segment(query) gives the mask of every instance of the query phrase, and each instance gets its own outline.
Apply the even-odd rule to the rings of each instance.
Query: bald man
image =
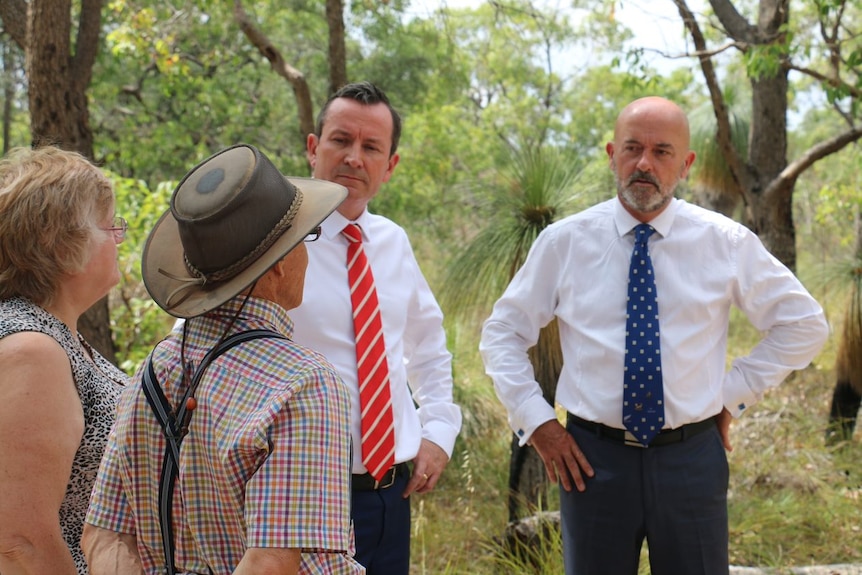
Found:
[[[617,117],[613,141],[605,145],[617,187],[616,197],[553,224],[538,236],[527,259],[484,323],[480,347],[486,370],[522,444],[532,444],[543,459],[550,481],[559,482],[565,575],[636,575],[643,541],[647,540],[652,575],[724,575],[728,574],[727,457],[730,424],[793,371],[809,365],[829,334],[823,311],[790,270],[768,253],[755,234],[733,220],[673,197],[695,160],[686,115],[675,103],[660,97],[645,97],[628,104]],[[556,317],[559,324],[564,363],[554,399],[567,413],[565,425],[558,421],[553,405],[544,400],[526,351],[537,342],[539,330]],[[730,308],[737,307],[764,336],[747,356],[737,358],[725,369]]]

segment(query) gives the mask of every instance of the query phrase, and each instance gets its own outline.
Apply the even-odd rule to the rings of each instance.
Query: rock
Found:
[[[786,570],[780,570],[767,568],[747,567],[731,567],[729,571],[729,575],[862,575],[862,565],[844,564],[838,564],[834,565],[797,567]]]

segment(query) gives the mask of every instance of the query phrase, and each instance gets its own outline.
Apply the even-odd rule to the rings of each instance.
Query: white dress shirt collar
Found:
[[[369,235],[369,230],[370,226],[367,221],[371,215],[365,209],[360,216],[355,220],[349,220],[337,211],[333,212],[321,225],[321,231],[327,238],[332,239],[340,235],[342,231],[348,224],[353,223],[358,224],[362,233],[363,244],[367,242],[371,239]]]
[[[679,204],[677,198],[672,198],[670,204],[657,216],[652,220],[647,223],[654,228],[661,237],[666,237],[670,232]],[[621,201],[617,198],[614,207],[614,221],[621,238],[625,236],[641,223],[625,209]]]

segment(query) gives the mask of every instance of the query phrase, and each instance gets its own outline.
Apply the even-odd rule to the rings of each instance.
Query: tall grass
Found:
[[[795,373],[731,426],[732,451],[728,455],[731,472],[729,495],[731,564],[782,569],[817,564],[862,563],[862,434],[858,430],[854,440],[832,448],[825,447],[824,436],[832,388],[835,341],[830,341],[808,369]],[[526,575],[563,573],[559,537],[553,535],[544,552],[527,562],[502,552],[497,541],[506,528],[506,497],[510,433],[502,406],[497,402],[476,351],[478,328],[450,327],[455,353],[457,398],[464,411],[465,424],[449,466],[435,492],[414,498],[413,575]],[[760,336],[738,313],[732,319],[729,358],[747,353]],[[644,548],[641,574],[648,574],[647,553]]]

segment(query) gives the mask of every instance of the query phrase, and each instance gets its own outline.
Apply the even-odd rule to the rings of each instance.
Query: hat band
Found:
[[[209,284],[229,280],[244,270],[272,246],[278,238],[290,228],[292,222],[302,203],[302,192],[295,187],[295,195],[286,213],[267,235],[263,238],[253,250],[239,260],[227,267],[209,274],[205,274],[199,270],[190,262],[185,253],[183,258],[189,273],[194,277],[182,278],[168,272],[162,268],[158,269],[159,273],[175,280],[183,283],[169,294],[165,301],[165,307],[169,309],[181,303],[186,299],[187,295],[176,302],[171,301],[178,293],[196,286],[203,287]]]

